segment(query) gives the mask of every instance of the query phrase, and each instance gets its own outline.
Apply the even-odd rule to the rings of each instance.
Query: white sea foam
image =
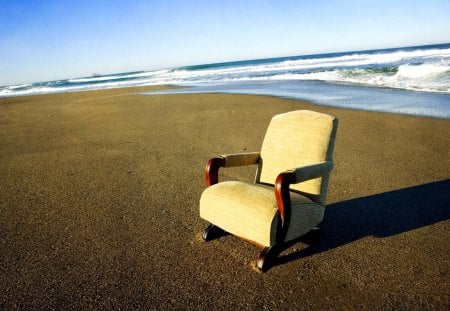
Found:
[[[121,79],[123,78],[119,75],[113,75],[109,76],[104,76],[85,78],[81,78],[69,79],[68,82],[73,83],[85,83],[103,81],[107,81],[119,79]]]
[[[450,66],[442,64],[430,64],[412,65],[406,64],[408,65],[400,65],[395,77],[401,78],[416,79],[420,79],[434,77],[450,71]]]
[[[283,73],[274,75],[230,77],[222,77],[221,82],[269,81],[293,81],[316,80],[330,82],[337,82],[357,84],[368,86],[384,87],[433,92],[450,92],[450,86],[449,79],[445,77],[441,79],[439,77],[449,71],[446,66],[438,66],[424,65],[412,66],[406,65],[395,74],[389,73],[374,73],[370,71],[361,69],[353,70],[344,69],[342,70],[334,70],[306,73]],[[212,80],[197,77],[196,84],[202,84],[215,82]],[[178,80],[177,84],[190,84],[185,80]],[[411,67],[421,67],[419,68],[409,68]]]
[[[311,69],[317,68],[348,67],[353,67],[371,65],[379,65],[393,63],[410,60],[427,59],[445,59],[450,63],[450,48],[443,50],[424,50],[405,52],[400,51],[392,53],[362,54],[354,54],[334,57],[288,60],[275,63],[265,63],[257,65],[248,65],[225,68],[220,67],[216,68],[191,71],[185,70],[174,71],[169,75],[186,78],[193,77],[199,77],[207,75],[214,75],[219,76],[233,74],[237,75],[247,73],[247,74],[260,73],[262,72],[267,73],[278,71],[289,71]]]
[[[448,80],[444,79],[434,81],[439,75],[448,73],[450,61],[450,49],[432,49],[428,50],[400,51],[387,53],[362,54],[358,53],[333,57],[321,57],[304,59],[288,60],[272,63],[250,64],[226,67],[216,67],[197,70],[176,70],[160,75],[159,80],[166,83],[194,84],[213,83],[217,81],[226,82],[249,81],[286,80],[317,80],[361,84],[369,86],[379,86],[437,92],[449,92]],[[375,71],[370,66],[390,66],[394,69],[383,71]],[[398,74],[394,74],[396,68]]]

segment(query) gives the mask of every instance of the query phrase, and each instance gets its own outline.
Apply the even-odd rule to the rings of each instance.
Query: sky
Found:
[[[444,0],[327,0],[268,1],[262,0],[142,0],[0,0],[0,86],[131,71],[148,70],[229,61],[370,49],[446,43],[450,43],[450,0]]]

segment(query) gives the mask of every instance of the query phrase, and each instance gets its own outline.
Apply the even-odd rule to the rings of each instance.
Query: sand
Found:
[[[50,309],[282,309],[448,309],[450,304],[450,121],[446,120],[330,108],[299,101],[258,96],[206,94],[142,96],[135,93],[144,89],[122,89],[0,99],[0,309]],[[226,153],[259,150],[269,120],[275,114],[297,109],[309,109],[334,115],[340,120],[335,160],[321,242],[310,247],[300,242],[282,254],[277,265],[264,274],[256,272],[253,268],[260,249],[231,235],[206,243],[198,236],[206,224],[198,215],[198,201],[204,186],[203,168],[210,157]],[[252,180],[255,167],[220,170],[220,180],[232,179]]]

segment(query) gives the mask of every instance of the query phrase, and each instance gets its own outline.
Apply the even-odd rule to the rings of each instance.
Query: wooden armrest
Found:
[[[282,231],[284,232],[283,237],[287,233],[287,229],[289,225],[291,212],[291,205],[289,189],[290,184],[294,183],[295,179],[295,171],[286,171],[281,173],[277,177],[275,184],[275,194],[277,205],[278,211],[280,215],[281,221]]]
[[[289,189],[290,185],[293,184],[320,177],[330,173],[333,167],[333,163],[330,161],[325,161],[316,164],[300,167],[293,170],[289,170],[281,173],[277,176],[275,184],[275,195],[277,204],[277,208],[281,219],[281,230],[277,237],[283,243],[289,226],[291,214],[291,203]]]
[[[205,170],[205,178],[207,187],[208,187],[217,183],[218,183],[218,172],[219,168],[224,166],[225,164],[225,159],[222,157],[217,157],[209,160],[206,165]]]
[[[220,167],[230,167],[251,165],[258,164],[260,160],[260,152],[252,152],[250,153],[243,153],[223,155],[222,156],[213,158],[208,161],[205,170],[205,178],[207,187],[218,183],[218,172]]]

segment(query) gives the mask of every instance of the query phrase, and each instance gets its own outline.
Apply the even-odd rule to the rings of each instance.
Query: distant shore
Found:
[[[341,109],[316,105],[304,101],[252,95],[206,94],[140,95],[145,91],[169,89],[171,87],[141,87],[30,96],[0,98],[0,306],[5,309],[53,308],[58,309],[150,309],[264,309],[448,309],[450,305],[450,256],[448,250],[450,243],[450,120]],[[203,167],[210,157],[226,153],[259,150],[268,123],[272,115],[298,109],[309,109],[334,115],[340,120],[327,210],[323,224],[324,234],[319,244],[308,249],[301,242],[283,253],[278,265],[262,275],[251,269],[259,252],[255,246],[230,236],[206,243],[200,240],[199,233],[206,224],[198,215],[198,201],[204,186]],[[235,178],[253,180],[254,167],[220,170],[220,180]]]

